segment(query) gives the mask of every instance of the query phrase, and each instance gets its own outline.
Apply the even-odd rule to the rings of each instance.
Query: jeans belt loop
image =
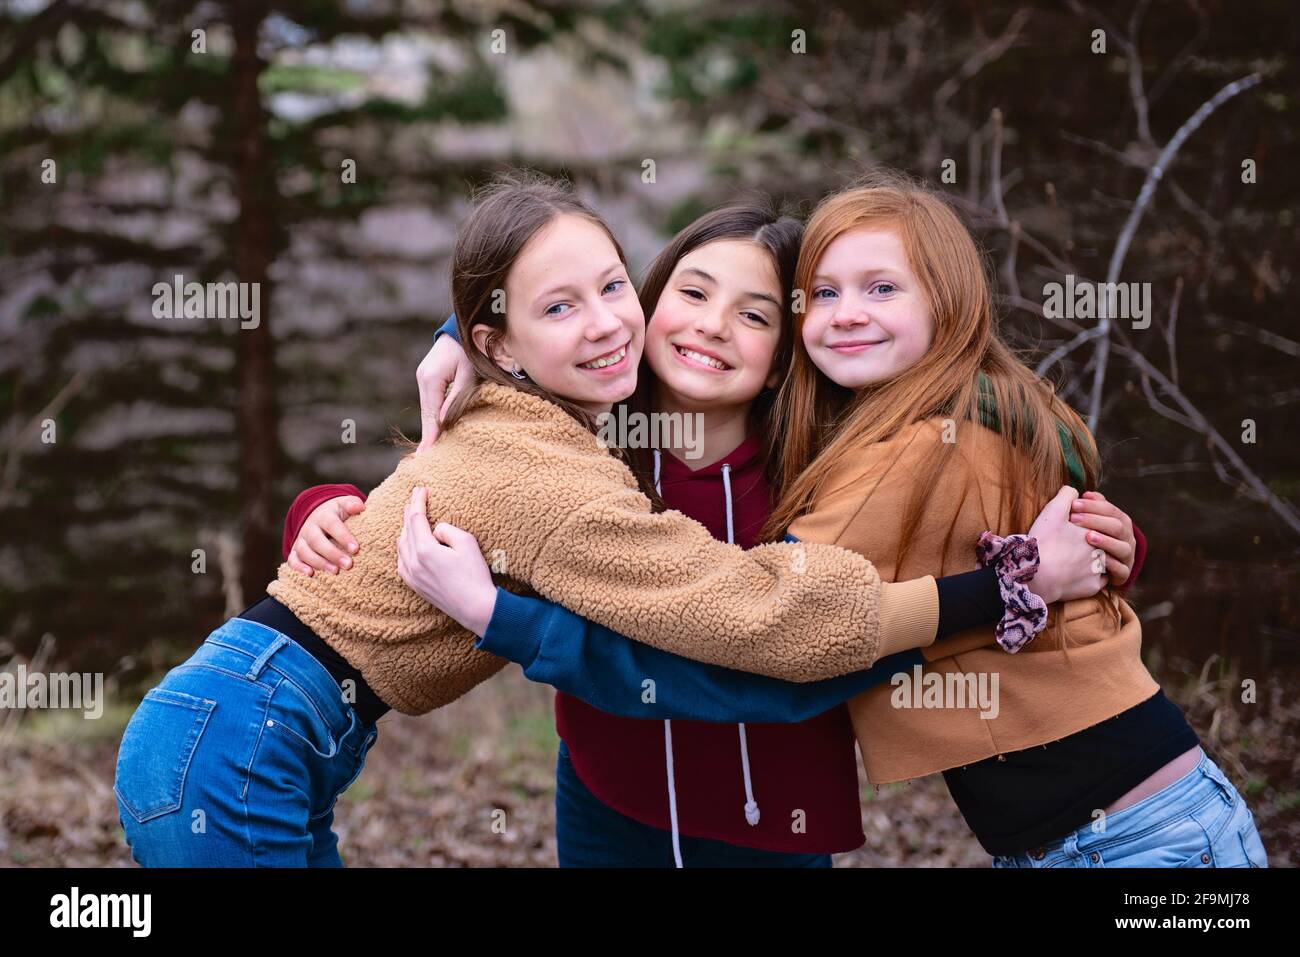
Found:
[[[280,634],[252,663],[245,677],[251,680],[257,680],[273,655],[290,643],[290,638]]]

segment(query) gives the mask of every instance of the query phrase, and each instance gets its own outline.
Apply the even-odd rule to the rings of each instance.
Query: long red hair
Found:
[[[1004,442],[1002,516],[1015,527],[1027,529],[1041,508],[1069,478],[1063,443],[1072,443],[1088,487],[1096,487],[1100,470],[1095,444],[1079,416],[997,336],[987,264],[968,229],[942,198],[902,175],[885,170],[821,201],[807,224],[795,276],[796,296],[808,303],[812,278],[823,254],[835,239],[851,229],[887,227],[897,231],[933,315],[933,341],[924,357],[891,380],[852,391],[836,384],[818,371],[802,342],[803,310],[796,311],[793,363],[776,399],[776,423],[782,438],[783,493],[765,529],[765,539],[779,539],[795,519],[811,510],[828,477],[858,449],[888,439],[915,422],[937,417],[954,419],[959,430],[965,422],[989,424],[991,407]],[[903,562],[937,478],[956,449],[954,443],[936,443],[928,462],[916,478],[916,491],[905,515],[897,562]]]

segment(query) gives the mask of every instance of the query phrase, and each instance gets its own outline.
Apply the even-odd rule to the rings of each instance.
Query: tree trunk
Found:
[[[273,222],[276,192],[266,141],[266,115],[259,96],[258,80],[265,65],[258,56],[257,41],[267,5],[259,0],[232,0],[229,7],[235,42],[232,72],[232,96],[234,136],[232,161],[239,211],[232,235],[234,266],[239,282],[260,284],[260,321],[255,328],[237,328],[237,422],[241,456],[239,474],[243,526],[241,584],[245,603],[257,598],[274,575],[279,559],[279,539],[274,502],[274,482],[279,456],[275,380],[274,347],[269,320],[272,298],[268,272],[273,256]]]

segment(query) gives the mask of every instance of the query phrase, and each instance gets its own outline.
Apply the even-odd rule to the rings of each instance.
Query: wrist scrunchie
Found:
[[[995,566],[1001,595],[1005,605],[1005,611],[995,630],[997,643],[1008,653],[1016,653],[1034,638],[1046,626],[1048,611],[1045,601],[1029,589],[1028,584],[1035,576],[1039,567],[1038,545],[1035,538],[1022,534],[1002,537],[985,530],[976,546],[977,558],[981,567]]]

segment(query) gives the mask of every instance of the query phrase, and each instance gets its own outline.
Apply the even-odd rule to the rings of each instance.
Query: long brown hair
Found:
[[[489,380],[551,401],[591,431],[596,432],[596,420],[587,410],[528,379],[518,379],[506,373],[490,357],[494,345],[507,333],[506,311],[495,308],[509,273],[528,241],[559,215],[570,214],[584,217],[603,230],[626,267],[626,256],[607,224],[593,209],[577,197],[568,183],[529,170],[515,170],[497,177],[475,195],[475,208],[459,229],[451,261],[451,290],[459,337],[480,383]],[[469,404],[478,388],[468,389],[451,405],[442,425],[449,427]],[[471,331],[480,324],[492,327],[482,352],[476,347]]]
[[[791,359],[793,335],[792,291],[803,230],[803,224],[775,202],[757,200],[720,207],[699,217],[676,234],[645,270],[640,287],[640,301],[649,324],[661,296],[679,262],[690,253],[710,243],[727,240],[741,240],[754,243],[768,253],[778,279],[782,309],[778,345],[773,358],[773,368],[784,376]],[[764,459],[768,479],[775,487],[780,478],[781,434],[773,419],[777,390],[765,388],[752,402],[749,415],[749,431],[762,437],[765,444]],[[635,393],[628,401],[629,412],[650,412],[657,379],[648,362],[643,361]],[[636,449],[631,453],[639,471],[653,472],[648,449]]]
[[[807,303],[816,266],[832,242],[847,231],[871,226],[896,229],[933,315],[934,338],[924,358],[890,380],[855,390],[841,387],[819,372],[802,343],[803,310],[797,311],[793,365],[776,401],[776,419],[785,439],[783,495],[764,530],[765,539],[779,539],[796,518],[811,510],[828,477],[856,450],[890,438],[909,425],[936,416],[989,425],[989,406],[1004,441],[1001,514],[1015,528],[1028,528],[1040,508],[1070,479],[1062,442],[1072,442],[1089,488],[1098,485],[1099,463],[1093,439],[1078,416],[997,336],[987,264],[966,226],[944,200],[921,185],[891,171],[881,171],[822,201],[810,218],[796,270],[795,286]],[[904,517],[896,564],[903,562],[938,477],[955,450],[955,443],[935,443],[934,452],[915,478],[916,491]]]
[[[496,178],[475,195],[475,208],[459,229],[452,257],[452,296],[459,338],[474,369],[478,381],[454,400],[441,426],[448,429],[469,406],[481,383],[491,381],[541,398],[559,407],[595,435],[598,421],[589,411],[528,379],[518,379],[502,370],[490,357],[493,347],[507,331],[507,313],[493,308],[511,270],[527,243],[558,215],[570,214],[584,217],[604,231],[625,267],[625,253],[604,219],[574,193],[570,184],[531,170],[514,170]],[[641,492],[650,498],[656,510],[663,510],[657,494],[625,450],[611,445],[607,451],[632,469]],[[481,351],[476,345],[471,330],[480,323],[492,327]]]

